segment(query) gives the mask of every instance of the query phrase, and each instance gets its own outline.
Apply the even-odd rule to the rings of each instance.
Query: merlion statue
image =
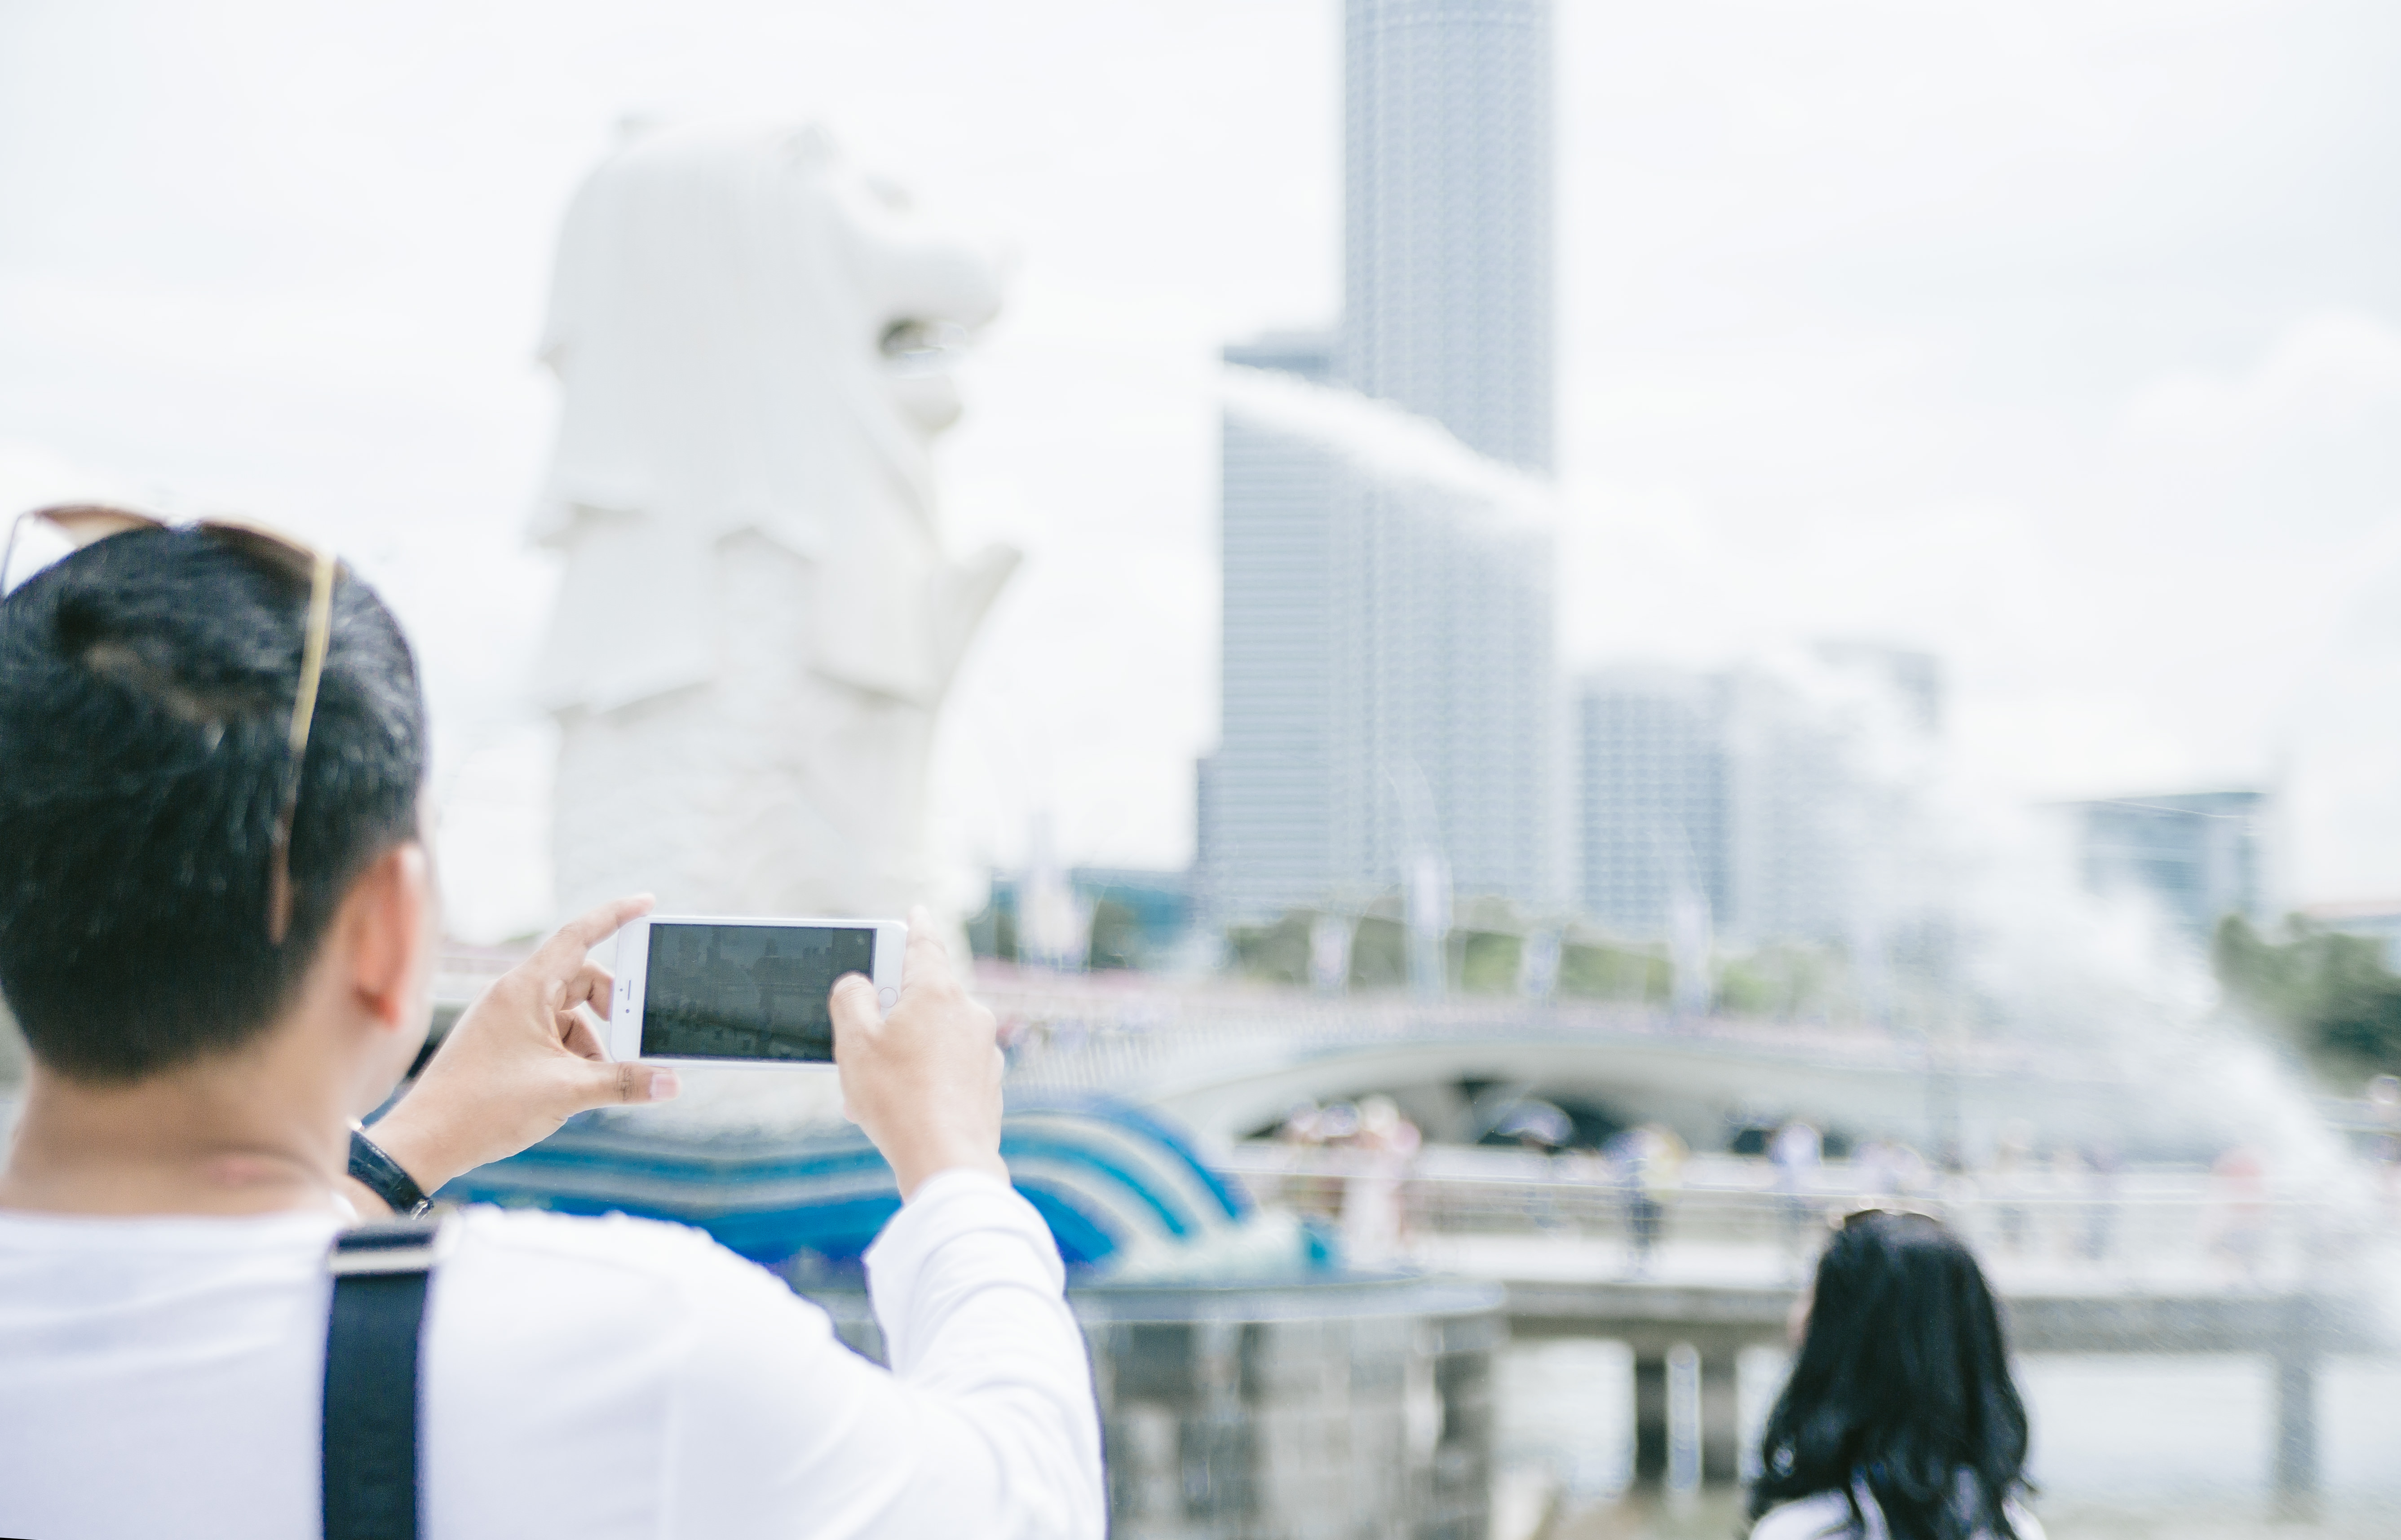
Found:
[[[721,913],[902,914],[933,885],[924,808],[935,716],[966,645],[1018,559],[1004,547],[955,563],[941,544],[929,462],[930,441],[958,416],[947,345],[996,312],[998,273],[976,250],[926,225],[899,190],[858,169],[819,127],[664,129],[629,141],[590,175],[566,215],[542,353],[563,386],[563,414],[533,532],[566,556],[564,580],[537,668],[537,695],[561,729],[554,823],[557,902],[569,911],[611,894],[651,889],[665,908]]]

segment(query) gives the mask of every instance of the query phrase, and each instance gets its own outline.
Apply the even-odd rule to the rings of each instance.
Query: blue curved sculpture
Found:
[[[553,1137],[514,1157],[471,1171],[442,1190],[444,1200],[538,1207],[576,1214],[623,1213],[693,1225],[746,1257],[773,1265],[806,1253],[835,1263],[857,1260],[900,1203],[890,1170],[861,1132],[846,1124],[782,1131],[731,1128],[713,1132],[645,1122],[639,1112],[614,1112],[573,1118]],[[1001,1151],[1014,1183],[1050,1224],[1064,1260],[1077,1270],[1104,1269],[1132,1253],[1187,1247],[1200,1252],[1237,1234],[1253,1214],[1247,1193],[1207,1167],[1183,1135],[1144,1110],[1095,1098],[1020,1105],[1005,1118]],[[1329,1250],[1313,1239],[1297,1264],[1326,1263]]]

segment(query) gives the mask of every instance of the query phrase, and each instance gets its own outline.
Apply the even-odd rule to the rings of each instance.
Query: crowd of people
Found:
[[[1790,1119],[1753,1134],[1754,1154],[1736,1162],[1732,1175],[1721,1157],[1698,1188],[1688,1184],[1693,1153],[1673,1127],[1655,1122],[1593,1134],[1555,1105],[1530,1097],[1510,1103],[1477,1125],[1477,1144],[1542,1157],[1530,1220],[1542,1231],[1567,1232],[1592,1205],[1569,1201],[1577,1190],[1609,1194],[1631,1276],[1648,1275],[1686,1206],[1706,1198],[1721,1215],[1728,1198],[1760,1204],[1759,1227],[1741,1233],[1774,1236],[1788,1277],[1800,1278],[1815,1261],[1826,1215],[1855,1202],[1887,1200],[1928,1204],[1973,1218],[1976,1233],[2004,1258],[2098,1266],[2120,1253],[2126,1165],[2106,1141],[2061,1142],[2038,1152],[2026,1124],[2004,1125],[1985,1160],[1970,1165],[1952,1155],[1936,1162],[1898,1138],[1841,1140],[1804,1119]],[[1278,1124],[1275,1138],[1297,1152],[1315,1152],[1297,1165],[1282,1190],[1284,1200],[1341,1222],[1379,1260],[1389,1260],[1416,1227],[1414,1215],[1426,1200],[1411,1186],[1423,1137],[1386,1095],[1294,1106]],[[2257,1149],[2240,1145],[2226,1152],[2212,1172],[2200,1214],[2202,1247],[2223,1271],[2249,1275],[2265,1250],[2272,1214]]]

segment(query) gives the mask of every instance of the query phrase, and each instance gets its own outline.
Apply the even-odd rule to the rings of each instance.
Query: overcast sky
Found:
[[[531,353],[562,206],[625,115],[811,116],[1017,259],[1008,309],[963,376],[969,415],[942,449],[947,514],[960,545],[1010,538],[1031,558],[962,678],[940,753],[942,838],[961,863],[1016,856],[1031,814],[1049,810],[1068,859],[1176,865],[1191,847],[1190,761],[1215,735],[1214,348],[1264,326],[1328,320],[1339,305],[1338,7],[1334,0],[814,4],[0,4],[0,499],[111,489],[192,510],[236,508],[334,538],[399,604],[426,657],[438,720],[452,912],[463,934],[501,934],[544,919],[544,735],[522,702],[522,669],[556,579],[520,534],[555,405]],[[1828,632],[1927,645],[1949,664],[1956,753],[1996,798],[2175,790],[2242,780],[2284,788],[2287,897],[2401,896],[2401,9],[2383,3],[2025,0],[2008,5],[1704,0],[1672,6],[1561,0],[1558,46],[1564,646],[1578,663],[1634,654],[1706,662]]]

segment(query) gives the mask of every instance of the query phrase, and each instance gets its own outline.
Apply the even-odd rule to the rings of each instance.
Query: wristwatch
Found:
[[[384,1151],[369,1139],[363,1128],[354,1124],[350,1137],[348,1174],[378,1196],[398,1218],[416,1218],[429,1211],[432,1201],[411,1176]]]

